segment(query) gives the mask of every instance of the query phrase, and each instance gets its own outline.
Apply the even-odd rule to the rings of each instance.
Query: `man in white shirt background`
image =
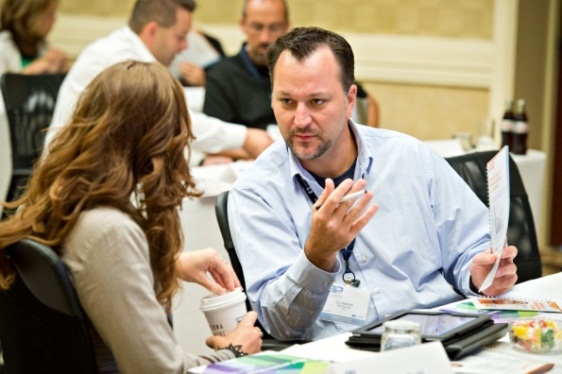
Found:
[[[138,0],[135,4],[127,25],[92,43],[80,54],[64,81],[60,89],[52,121],[46,139],[45,148],[47,152],[50,141],[60,127],[65,125],[81,93],[92,79],[104,69],[118,62],[129,60],[148,62],[157,61],[168,67],[176,55],[187,47],[186,36],[191,27],[195,2],[191,0]],[[250,158],[257,157],[272,141],[264,130],[249,129],[244,126],[224,122],[197,112],[191,111],[192,125],[196,139],[191,146],[194,151],[208,155],[230,150],[236,150]],[[192,165],[200,163],[202,159],[191,160]],[[150,108],[139,108],[139,110],[150,110]]]

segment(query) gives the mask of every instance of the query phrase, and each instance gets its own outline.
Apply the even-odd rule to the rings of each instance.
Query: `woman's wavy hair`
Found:
[[[20,199],[2,205],[19,212],[0,224],[0,289],[8,289],[15,275],[12,265],[3,248],[24,238],[30,238],[54,248],[60,253],[60,246],[73,228],[82,212],[101,206],[114,207],[130,215],[142,228],[148,240],[151,264],[155,277],[155,288],[159,302],[170,309],[172,296],[179,287],[174,264],[183,247],[183,238],[178,212],[184,198],[199,196],[189,170],[188,161],[190,154],[188,143],[194,139],[182,86],[161,64],[129,61],[111,66],[95,77],[82,94],[68,125],[63,128],[50,145],[48,154],[36,165],[28,187]]]
[[[36,57],[40,49],[45,43],[45,37],[36,33],[38,18],[48,7],[54,0],[4,0],[0,20],[0,31],[9,30],[13,40],[18,49],[23,56],[30,58]]]

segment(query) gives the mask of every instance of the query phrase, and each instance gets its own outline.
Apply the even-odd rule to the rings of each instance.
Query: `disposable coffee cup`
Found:
[[[201,301],[200,310],[204,313],[213,335],[225,336],[237,326],[244,317],[247,312],[245,301],[246,295],[239,287],[233,291],[222,295],[209,295],[202,298]]]

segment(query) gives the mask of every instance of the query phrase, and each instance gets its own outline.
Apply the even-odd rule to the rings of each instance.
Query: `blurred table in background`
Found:
[[[544,199],[543,192],[546,162],[546,154],[541,151],[529,149],[526,155],[519,155],[511,154],[511,156],[517,165],[523,181],[527,194],[528,194],[536,229],[537,235],[540,235],[541,231],[542,206]]]

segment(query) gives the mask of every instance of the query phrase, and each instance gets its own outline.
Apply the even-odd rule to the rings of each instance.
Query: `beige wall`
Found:
[[[314,0],[288,0],[293,26],[314,25],[338,31],[364,34],[421,36],[488,40],[492,39],[493,19],[493,0],[326,0],[321,2]],[[369,92],[375,96],[381,107],[381,122],[383,127],[405,132],[423,139],[446,138],[457,132],[469,132],[476,138],[479,134],[479,125],[489,113],[488,102],[490,92],[486,89],[434,86],[423,86],[412,84],[391,84],[362,77],[359,73],[358,78]],[[97,0],[93,3],[80,0],[59,0],[59,16],[77,15],[127,18],[135,0],[114,1],[110,0]],[[195,21],[201,25],[235,25],[240,16],[243,0],[199,0]],[[238,46],[227,46],[227,50],[236,50]]]
[[[451,38],[457,38],[489,41],[492,37],[493,23],[493,0],[357,0],[288,0],[293,26],[314,25],[345,33]],[[357,74],[357,78],[378,101],[381,109],[381,126],[405,132],[421,139],[449,138],[456,132],[470,132],[475,139],[479,134],[481,122],[485,120],[489,112],[489,90],[485,88],[448,87],[432,85],[400,84],[378,81]],[[97,0],[93,3],[80,0],[60,0],[60,15],[78,15],[127,18],[135,0],[116,1],[111,0]],[[211,27],[218,25],[235,25],[240,17],[243,0],[199,0],[195,20],[200,25]],[[226,50],[233,51],[239,47],[227,45]]]
[[[314,25],[330,29],[348,32],[438,36],[487,39],[492,39],[493,0],[323,0],[288,0],[293,26]],[[72,14],[88,14],[102,16],[127,16],[134,3],[133,0],[116,1],[112,0],[97,0],[93,2],[85,2],[81,0],[60,0],[60,11]],[[197,18],[199,22],[218,24],[236,23],[241,13],[243,0],[198,0]]]
[[[381,106],[381,121],[384,127],[413,135],[424,140],[450,138],[453,133],[470,133],[475,141],[480,134],[481,126],[485,120],[488,107],[488,92],[484,90],[443,87],[435,87],[407,85],[367,83],[365,88],[375,95]]]
[[[292,22],[293,26],[313,25],[345,32],[397,34],[402,35],[420,35],[490,39],[492,34],[493,1],[486,0],[335,0],[288,0]],[[240,15],[243,1],[205,0],[198,3],[197,17],[205,22],[216,23],[236,22]]]
[[[487,0],[454,1],[448,0],[333,0],[329,1],[303,0],[288,0],[293,26],[314,25],[342,32],[479,39],[486,40],[492,39],[493,1]],[[489,93],[487,89],[469,89],[434,86],[425,86],[384,83],[366,79],[358,75],[367,90],[375,96],[381,107],[381,123],[383,127],[405,132],[422,139],[450,138],[455,132],[470,132],[475,139],[480,133],[480,125],[488,114]],[[243,1],[206,0],[200,1],[196,13],[196,20],[201,23],[210,24],[236,23],[240,16]]]
[[[112,0],[98,0],[94,1],[72,0],[59,0],[59,12],[70,14],[82,14],[100,16],[120,16],[127,17],[129,14],[133,6],[135,0],[122,0],[118,1]]]
[[[356,0],[288,0],[293,26],[314,25],[345,33],[473,39],[489,41],[492,37],[493,23],[493,0]],[[480,133],[480,123],[485,120],[489,112],[489,92],[488,88],[450,87],[436,85],[396,84],[364,77],[358,74],[357,78],[378,101],[381,109],[381,123],[383,127],[405,132],[421,139],[449,138],[456,132],[470,132],[475,139]],[[106,17],[127,19],[135,0],[116,1],[112,0],[97,0],[91,3],[80,0],[59,0],[59,19],[69,16]],[[235,25],[240,16],[243,0],[199,0],[195,20],[200,26]],[[226,46],[229,51],[237,50],[238,46]]]

